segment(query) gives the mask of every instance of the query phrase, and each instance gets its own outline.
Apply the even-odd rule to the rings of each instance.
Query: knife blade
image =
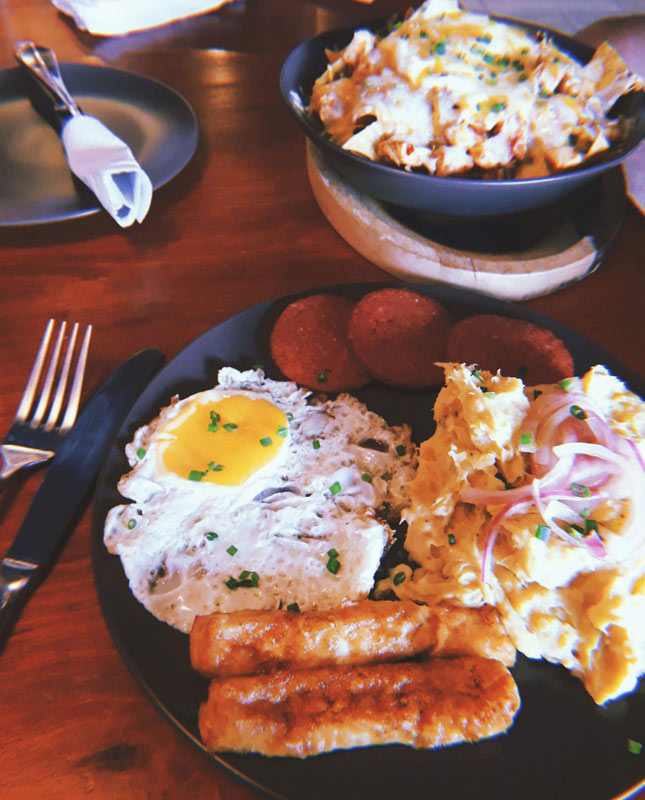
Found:
[[[87,402],[77,421],[60,446],[6,555],[0,563],[0,640],[9,627],[8,622],[14,619],[19,598],[24,599],[54,558],[61,545],[72,520],[80,510],[113,438],[132,405],[165,357],[158,349],[147,349],[135,354],[118,368]]]

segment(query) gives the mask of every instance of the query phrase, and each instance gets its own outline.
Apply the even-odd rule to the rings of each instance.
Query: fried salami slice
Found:
[[[277,366],[287,378],[313,390],[328,392],[351,391],[364,385],[371,380],[371,376],[354,355],[348,343],[348,325],[355,303],[347,298],[330,294],[316,294],[295,301],[285,308],[274,325],[270,339],[271,355]]]
[[[350,321],[349,332],[352,347],[357,357],[371,373],[385,383],[400,387],[425,387],[443,383],[443,371],[433,363],[445,359],[445,346],[448,333],[453,321],[450,315],[438,301],[408,290],[391,288],[375,291],[364,296],[356,305]]]
[[[235,751],[261,753],[266,755],[304,757],[338,749],[384,744],[398,743],[420,748],[430,748],[475,741],[502,733],[511,725],[520,704],[518,689],[508,669],[500,661],[473,657],[436,658],[420,663],[406,662],[353,667],[333,667],[296,671],[285,670],[266,675],[228,678],[211,682],[208,697],[199,711],[199,728],[205,746],[211,751]]]
[[[556,382],[575,373],[572,357],[564,343],[549,330],[531,322],[497,315],[474,315],[458,321],[453,327],[449,335],[447,345],[447,357],[449,361],[476,365],[493,373],[499,371],[507,377],[519,377],[528,385]]]

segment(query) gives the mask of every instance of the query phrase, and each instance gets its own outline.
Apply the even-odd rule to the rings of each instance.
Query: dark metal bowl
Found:
[[[324,72],[327,62],[324,49],[340,49],[350,43],[356,24],[320,34],[304,41],[293,50],[284,63],[280,77],[281,92],[289,108],[310,140],[324,155],[331,166],[356,188],[385,202],[422,211],[453,216],[486,216],[507,214],[534,208],[550,203],[596,178],[603,172],[619,164],[645,136],[645,91],[633,92],[617,101],[616,109],[635,120],[627,138],[585,164],[549,176],[527,179],[482,179],[463,177],[438,177],[419,172],[408,172],[400,168],[374,162],[345,150],[328,140],[307,112],[305,99],[310,95],[315,79]],[[593,49],[563,34],[541,26],[501,17],[492,18],[519,26],[531,33],[546,31],[557,45],[584,64],[593,56]],[[380,20],[361,26],[375,31],[383,28],[384,20]]]

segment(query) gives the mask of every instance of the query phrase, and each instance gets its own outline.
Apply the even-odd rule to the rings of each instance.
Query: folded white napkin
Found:
[[[52,0],[53,4],[61,11],[73,17],[77,26],[95,35],[111,36],[119,35],[164,25],[177,20],[215,10],[231,0]]]
[[[142,222],[149,209],[153,192],[151,180],[135,159],[128,145],[113,133],[94,117],[82,114],[70,118],[62,128],[61,137],[68,163],[73,173],[91,189],[101,204],[121,227],[131,226],[135,221]]]

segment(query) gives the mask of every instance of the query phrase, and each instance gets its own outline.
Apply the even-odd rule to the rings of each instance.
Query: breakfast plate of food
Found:
[[[450,287],[371,283],[334,286],[271,300],[249,308],[203,333],[166,366],[141,395],[114,442],[100,476],[93,510],[92,559],[100,606],[119,652],[144,691],[173,725],[220,764],[274,797],[285,798],[428,796],[464,798],[569,797],[603,800],[643,788],[645,727],[645,638],[645,538],[643,534],[645,383],[610,354],[574,331],[523,307]]]
[[[283,97],[308,139],[350,184],[385,202],[440,214],[459,216],[490,216],[543,206],[581,186],[617,164],[638,144],[645,134],[645,98],[641,77],[629,70],[617,51],[606,42],[594,50],[568,36],[530,23],[467,11],[455,0],[427,0],[404,16],[325,32],[301,43],[286,59],[280,76]]]

